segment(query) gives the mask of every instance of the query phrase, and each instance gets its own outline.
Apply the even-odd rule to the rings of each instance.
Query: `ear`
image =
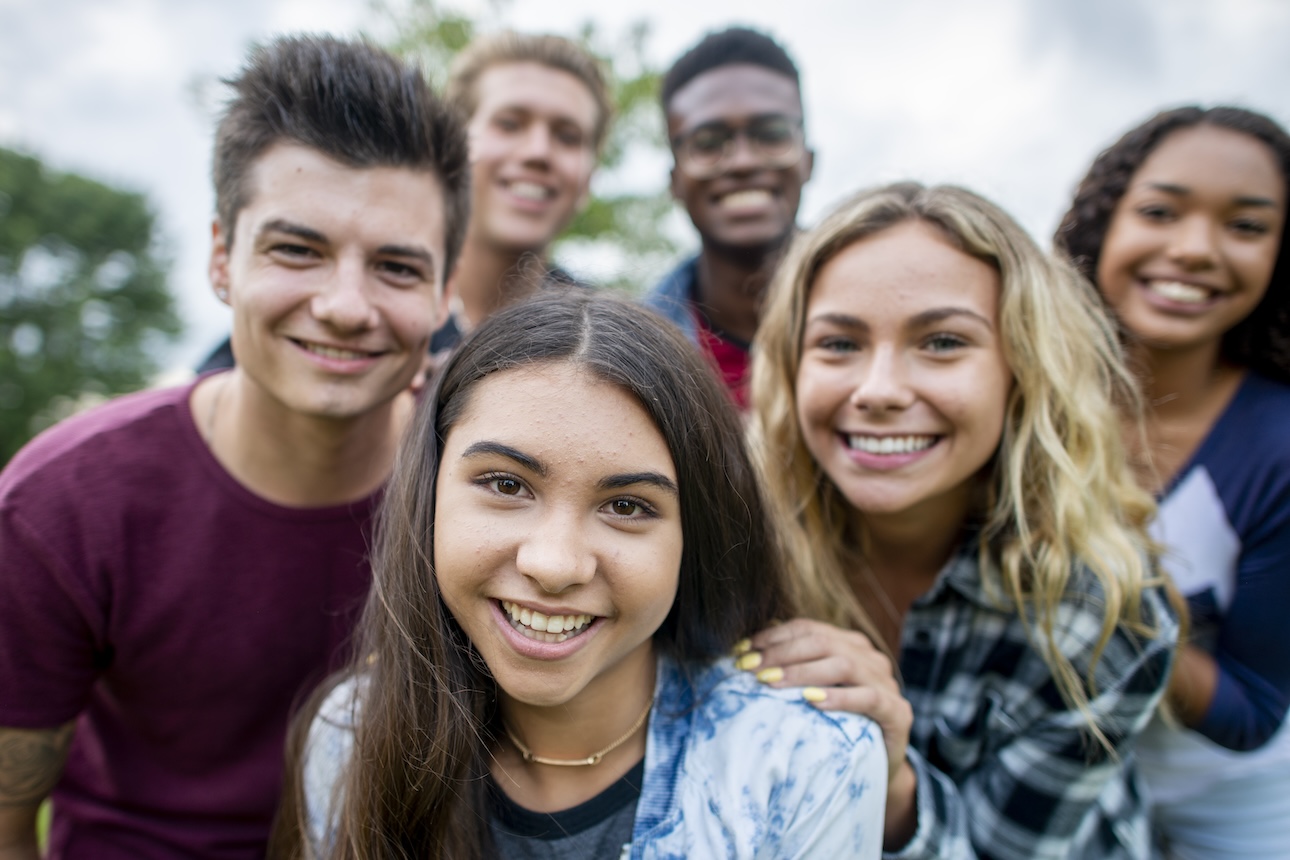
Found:
[[[672,199],[680,203],[684,204],[679,187],[680,178],[679,173],[679,169],[674,162],[669,172],[669,188]]]
[[[456,291],[455,284],[455,273],[460,265],[454,267],[454,273],[448,276],[441,290],[438,291],[438,303],[435,311],[432,332],[437,332],[448,320],[450,314],[452,301]]]
[[[813,173],[815,153],[813,149],[808,148],[805,153],[801,162],[802,176],[802,184],[805,185],[812,177]]]
[[[218,218],[212,220],[211,233],[211,246],[208,267],[208,274],[211,285],[217,299],[226,304],[230,304],[229,251],[227,237]]]

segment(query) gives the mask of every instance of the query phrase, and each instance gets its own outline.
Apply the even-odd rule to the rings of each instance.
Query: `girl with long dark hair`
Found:
[[[650,312],[616,299],[559,294],[516,306],[488,319],[444,366],[401,450],[382,513],[371,597],[362,623],[361,660],[302,723],[279,828],[281,854],[340,858],[627,857],[876,857],[880,851],[885,755],[877,726],[863,718],[819,712],[791,693],[762,688],[723,655],[788,608],[770,530],[734,412],[720,384],[678,331]]]

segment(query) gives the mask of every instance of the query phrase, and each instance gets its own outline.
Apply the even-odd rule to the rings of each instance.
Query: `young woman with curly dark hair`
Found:
[[[1188,597],[1192,613],[1192,639],[1182,650],[1168,694],[1181,726],[1158,721],[1144,737],[1140,755],[1155,805],[1155,824],[1170,857],[1281,856],[1290,842],[1290,732],[1283,729],[1290,696],[1290,628],[1282,617],[1290,599],[1290,259],[1285,252],[1287,189],[1290,184],[1290,136],[1271,119],[1243,109],[1186,107],[1161,113],[1129,132],[1096,159],[1058,231],[1056,242],[1096,285],[1120,324],[1147,398],[1147,422],[1140,474],[1161,500],[1154,534],[1164,547],[1162,563]]]

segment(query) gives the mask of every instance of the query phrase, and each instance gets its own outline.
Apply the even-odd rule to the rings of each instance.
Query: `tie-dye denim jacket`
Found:
[[[644,778],[630,844],[621,855],[632,860],[680,858],[879,858],[882,844],[887,765],[880,729],[870,720],[850,714],[820,711],[802,700],[800,691],[767,688],[726,660],[686,670],[666,658],[660,658],[655,704],[649,722]],[[326,700],[311,728],[303,776],[310,839],[324,858],[334,829],[330,800],[353,745],[354,681],[339,685]]]

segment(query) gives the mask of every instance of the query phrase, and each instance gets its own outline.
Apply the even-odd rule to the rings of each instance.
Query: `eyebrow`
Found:
[[[979,313],[968,308],[952,306],[927,310],[916,315],[911,320],[912,326],[917,328],[932,325],[957,316],[966,316],[976,320],[993,330],[994,323]],[[847,314],[837,313],[826,313],[812,317],[807,321],[808,325],[815,323],[829,323],[843,327],[864,331],[868,331],[870,327],[864,320]]]
[[[635,485],[644,484],[653,486],[674,496],[679,496],[679,491],[676,484],[669,478],[657,472],[639,472],[607,476],[598,482],[598,488],[605,490],[620,489]]]
[[[546,466],[538,460],[511,447],[497,442],[485,440],[473,443],[462,453],[462,459],[483,455],[498,455],[514,461],[524,468],[543,477],[547,476],[548,472]]]
[[[498,455],[514,461],[529,471],[544,477],[548,476],[548,470],[542,462],[507,445],[492,441],[484,440],[472,444],[462,453],[462,459],[483,455]],[[597,482],[597,488],[604,490],[620,489],[641,484],[654,486],[675,496],[679,496],[679,491],[675,482],[663,474],[650,471],[609,475]]]
[[[1190,188],[1172,183],[1154,182],[1149,182],[1145,185],[1151,189],[1178,196],[1189,196],[1192,192]],[[1238,206],[1268,207],[1273,208],[1277,206],[1276,201],[1270,198],[1257,196],[1237,196],[1234,201]]]
[[[969,308],[951,306],[924,311],[913,318],[913,322],[916,327],[932,325],[957,316],[966,316],[976,320],[991,330],[995,329],[993,322],[981,314]]]
[[[325,234],[315,229],[283,219],[273,219],[262,225],[258,235],[262,237],[270,233],[285,233],[318,244],[329,244],[329,239]],[[420,260],[429,266],[433,266],[434,260],[433,254],[423,248],[413,246],[394,244],[388,244],[378,247],[377,254],[385,256],[395,256]]]
[[[289,234],[311,242],[324,244],[328,242],[326,235],[314,229],[282,219],[273,219],[263,224],[257,234],[261,237],[273,232]]]

